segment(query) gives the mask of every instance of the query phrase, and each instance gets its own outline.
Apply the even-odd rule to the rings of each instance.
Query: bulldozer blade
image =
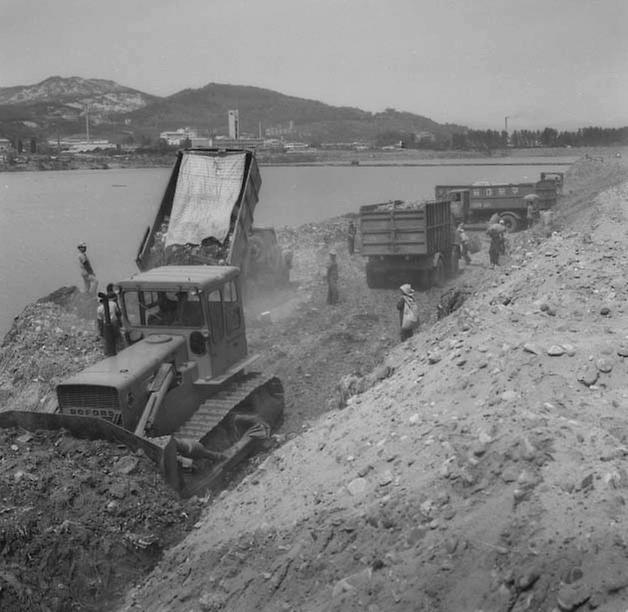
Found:
[[[154,462],[159,466],[166,482],[178,492],[181,492],[183,483],[176,456],[176,442],[172,438],[163,446],[157,444],[146,438],[138,436],[132,432],[103,419],[93,417],[55,413],[47,413],[24,411],[5,411],[0,413],[0,428],[14,428],[19,427],[32,432],[39,430],[53,430],[64,429],[70,432],[73,436],[90,440],[103,439],[115,443],[124,445],[134,452],[141,450]]]

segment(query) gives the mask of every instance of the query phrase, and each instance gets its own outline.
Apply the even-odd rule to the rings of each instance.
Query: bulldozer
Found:
[[[65,428],[78,437],[101,438],[124,444],[134,451],[141,450],[159,465],[166,481],[184,497],[198,494],[221,485],[225,478],[239,463],[258,450],[282,422],[284,407],[283,386],[278,378],[255,371],[252,366],[259,357],[248,353],[239,268],[232,266],[175,265],[152,268],[119,282],[114,288],[129,345],[57,385],[58,409],[56,413],[9,411],[0,414],[0,427],[24,427],[29,430]]]

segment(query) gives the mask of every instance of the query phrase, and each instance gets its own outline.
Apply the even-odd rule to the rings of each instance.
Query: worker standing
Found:
[[[98,283],[96,278],[90,261],[87,255],[87,245],[83,242],[77,246],[80,253],[78,257],[81,275],[84,283],[85,291],[87,293],[96,295]]]
[[[414,332],[419,326],[420,322],[419,317],[418,306],[414,298],[414,291],[410,284],[402,284],[400,290],[402,295],[397,304],[397,310],[399,311],[400,325],[400,338],[402,342],[413,336]]]
[[[499,234],[499,254],[501,255],[505,255],[506,253],[506,231],[505,222],[502,218],[499,222],[499,224],[504,227],[504,231]]]
[[[499,264],[499,259],[501,240],[501,232],[497,230],[493,225],[487,232],[490,238],[489,256],[490,266],[492,268]]]
[[[349,255],[353,255],[355,250],[355,245],[356,229],[354,224],[351,220],[348,227],[347,236],[348,251]]]
[[[99,293],[99,304],[97,310],[97,323],[99,334],[104,340],[105,344],[105,352],[113,354],[123,347],[122,322],[122,316],[117,297],[115,293],[113,283],[107,284],[107,291],[105,295]]]
[[[338,271],[338,265],[336,259],[336,252],[332,250],[329,253],[329,261],[327,265],[326,277],[328,289],[327,298],[327,303],[331,305],[337,304],[339,300],[338,285],[339,274]]]
[[[532,202],[527,203],[526,213],[527,229],[529,229],[534,225],[535,215],[534,206]]]
[[[457,228],[458,238],[460,246],[461,256],[463,257],[466,264],[471,264],[471,259],[469,253],[469,239],[464,228],[463,224],[459,224]]]

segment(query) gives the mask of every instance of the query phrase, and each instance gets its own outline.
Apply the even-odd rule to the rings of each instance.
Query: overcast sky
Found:
[[[454,122],[476,127],[501,129],[508,114],[510,130],[550,125],[571,128],[583,125],[628,126],[628,0],[53,0],[0,0],[0,87],[35,83],[54,75],[112,79],[124,85],[162,96],[214,82],[258,86],[301,97],[378,112],[389,106],[423,115],[440,122]]]

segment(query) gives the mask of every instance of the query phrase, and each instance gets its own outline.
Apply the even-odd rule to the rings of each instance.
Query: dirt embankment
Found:
[[[208,509],[196,531],[167,555],[148,581],[129,594],[124,610],[366,610],[370,612],[396,610],[624,610],[628,604],[626,513],[628,437],[627,401],[628,286],[625,279],[628,187],[624,166],[585,160],[572,168],[558,219],[559,230],[548,238],[533,231],[511,237],[511,250],[506,265],[475,278],[477,293],[456,312],[390,352],[387,361],[394,373],[350,400],[345,410],[328,412],[283,446]],[[347,353],[367,350],[378,339],[376,334],[361,345],[343,344]],[[335,329],[332,314],[323,333]]]

